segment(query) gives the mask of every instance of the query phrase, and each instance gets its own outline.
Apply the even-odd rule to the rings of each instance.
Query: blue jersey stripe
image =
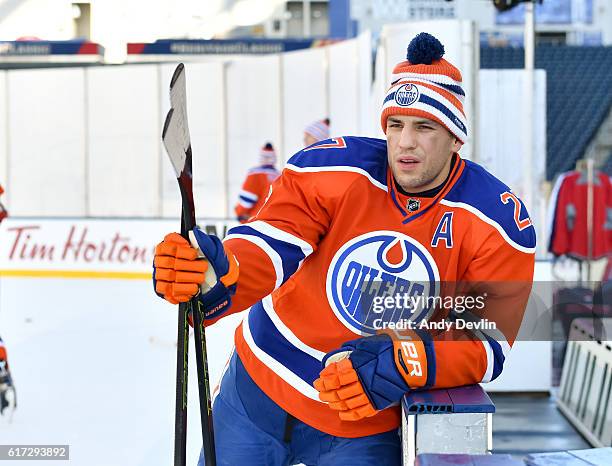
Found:
[[[382,185],[386,185],[387,170],[387,149],[385,140],[372,138],[345,136],[346,148],[339,150],[333,150],[322,148],[312,147],[306,152],[300,151],[289,159],[287,163],[301,168],[314,167],[330,167],[328,166],[340,167],[345,166],[359,168],[368,173],[371,177]],[[316,144],[325,146],[324,145],[332,140],[325,140]]]
[[[237,234],[255,236],[264,240],[280,256],[282,261],[283,275],[282,283],[284,283],[297,269],[301,261],[306,257],[299,246],[280,240],[274,238],[268,235],[262,233],[246,224],[232,228],[228,231],[228,235],[233,234]]]
[[[258,347],[307,383],[311,385],[317,379],[322,368],[320,361],[312,356],[302,351],[289,342],[280,332],[274,324],[264,309],[261,301],[253,305],[248,315],[248,323],[253,340]]]
[[[500,344],[494,339],[485,334],[485,337],[490,345],[493,351],[494,359],[494,363],[492,376],[491,380],[495,379],[501,374],[505,360],[504,354]]]
[[[239,198],[244,204],[252,205],[251,206],[255,204],[255,201],[242,195],[240,195]]]

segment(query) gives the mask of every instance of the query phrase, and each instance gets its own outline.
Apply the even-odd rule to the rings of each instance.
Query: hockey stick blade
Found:
[[[182,124],[186,120],[180,117],[180,113],[172,107],[167,114],[162,133],[162,140],[176,174],[179,179],[186,166],[187,156],[187,152],[190,146],[189,136],[188,132]]]
[[[177,108],[177,106],[186,104],[185,99],[182,97],[186,95],[186,85],[185,68],[183,63],[179,63],[176,68],[171,79],[170,86],[170,102],[172,108]]]
[[[170,85],[170,99],[171,107],[166,117],[162,134],[162,139],[167,152],[169,156],[178,179],[185,168],[191,143],[188,122],[186,100],[186,81],[184,64],[180,63],[175,70],[172,77]]]

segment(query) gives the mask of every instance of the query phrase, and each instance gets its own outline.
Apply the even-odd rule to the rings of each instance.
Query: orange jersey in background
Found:
[[[7,216],[8,218],[8,212],[2,203],[0,201],[0,222],[6,218]],[[2,186],[0,186],[0,194],[1,196],[4,192],[4,190]]]
[[[280,174],[273,165],[265,165],[249,170],[239,195],[239,200],[235,207],[235,212],[237,216],[243,223],[258,212],[268,194],[270,185]]]
[[[7,354],[5,346],[1,338],[0,339],[0,361],[6,361],[7,359]]]

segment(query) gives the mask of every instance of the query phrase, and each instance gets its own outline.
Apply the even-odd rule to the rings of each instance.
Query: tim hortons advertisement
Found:
[[[151,275],[154,246],[168,233],[180,229],[179,219],[147,220],[104,219],[60,219],[8,218],[0,226],[0,276],[47,276],[51,277],[148,279]],[[208,232],[223,237],[228,229],[236,223],[232,220],[203,220],[198,222],[199,226]]]

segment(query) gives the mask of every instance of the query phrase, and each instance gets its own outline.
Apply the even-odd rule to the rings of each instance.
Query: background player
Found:
[[[330,121],[328,117],[322,120],[318,120],[308,125],[304,130],[304,147],[307,147],[318,142],[329,138],[329,129]]]
[[[0,202],[0,222],[1,222],[8,216],[8,212],[2,202]],[[2,186],[0,184],[0,194],[1,196],[4,192],[4,190]]]
[[[276,167],[277,157],[273,146],[269,141],[261,148],[259,159],[259,165],[249,170],[239,195],[239,200],[235,207],[235,211],[237,218],[241,223],[245,223],[249,218],[258,212],[268,194],[270,185],[280,174]]]
[[[14,386],[8,364],[6,349],[1,338],[0,339],[0,414],[1,416],[10,418],[16,406],[16,396]]]
[[[232,356],[213,407],[218,464],[400,465],[399,402],[403,394],[413,389],[449,387],[491,381],[499,375],[522,318],[534,272],[535,232],[522,203],[505,185],[476,164],[462,159],[457,153],[467,136],[460,71],[443,58],[444,48],[434,37],[421,33],[409,44],[407,60],[397,65],[381,110],[381,124],[387,140],[341,136],[307,147],[291,158],[264,205],[249,224],[231,229],[224,242],[195,228],[191,233],[191,245],[174,232],[156,247],[154,280],[156,292],[171,302],[185,301],[197,294],[207,310],[208,325],[230,312],[251,308],[235,334],[236,351]],[[438,285],[459,282],[523,283],[517,288],[496,290],[482,314],[495,320],[501,312],[500,332],[470,336],[454,327],[438,335],[412,331],[399,337],[380,333],[372,314],[362,307],[371,283],[423,298],[438,295]],[[406,314],[417,323],[431,319],[433,308]],[[209,288],[201,288],[207,267],[215,272],[207,281]],[[208,260],[197,259],[199,248]]]
[[[9,369],[6,348],[0,336],[0,415],[5,416],[10,416],[16,407],[16,399],[14,386]],[[0,223],[8,216],[8,212],[2,203],[0,203]],[[0,195],[4,193],[4,189],[0,185]]]

